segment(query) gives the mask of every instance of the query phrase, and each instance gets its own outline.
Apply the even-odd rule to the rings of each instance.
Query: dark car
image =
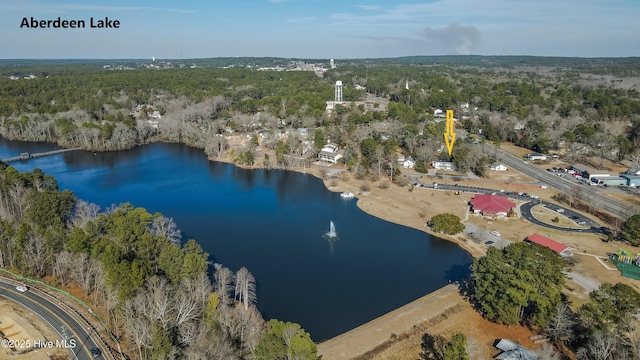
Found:
[[[100,357],[102,355],[100,349],[98,348],[93,348],[89,350],[91,354],[94,358]]]
[[[485,244],[487,245],[491,245],[495,242],[493,241],[489,240],[491,241],[486,241]]]
[[[579,217],[574,215],[575,216],[571,216],[572,221],[573,220],[575,220],[579,219]]]

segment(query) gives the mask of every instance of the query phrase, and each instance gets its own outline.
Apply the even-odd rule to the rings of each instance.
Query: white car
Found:
[[[495,236],[500,237],[501,234],[497,231],[492,231],[489,233]]]
[[[16,288],[16,290],[23,293],[28,291],[28,287],[27,287],[23,285],[18,285]]]
[[[560,208],[559,207],[556,211],[559,213],[563,213],[564,211],[564,209]]]

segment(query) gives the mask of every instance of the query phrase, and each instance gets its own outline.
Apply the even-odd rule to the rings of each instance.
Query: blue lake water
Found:
[[[257,280],[258,308],[266,319],[273,318],[300,323],[317,342],[337,335],[403,305],[469,273],[470,255],[453,243],[433,237],[421,231],[383,221],[367,214],[357,208],[355,199],[345,200],[327,190],[319,179],[305,174],[275,170],[245,170],[226,164],[207,161],[203,151],[176,144],[154,143],[123,152],[96,153],[77,151],[10,164],[21,171],[31,171],[35,166],[57,178],[61,189],[70,189],[80,198],[104,207],[125,202],[172,217],[183,232],[183,240],[194,238],[211,254],[211,259],[235,271],[245,265]],[[56,145],[13,142],[0,138],[0,158],[6,158],[25,151],[33,153],[55,149]],[[331,240],[326,237],[331,220],[335,225],[337,236]]]

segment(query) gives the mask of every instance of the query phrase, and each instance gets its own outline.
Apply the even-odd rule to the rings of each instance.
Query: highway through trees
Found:
[[[493,144],[485,143],[485,145],[491,149],[490,152],[495,152],[496,158],[508,166],[545,184],[550,187],[555,189],[583,202],[593,206],[625,220],[636,213],[628,205],[607,197],[600,194],[596,188],[588,185],[578,185],[554,173],[550,173],[524,162],[521,158],[496,148]]]
[[[16,285],[2,279],[0,282],[0,295],[17,303],[25,307],[35,313],[53,328],[63,341],[62,343],[53,342],[53,345],[43,345],[48,346],[63,347],[67,348],[72,355],[72,359],[89,360],[95,358],[90,354],[90,349],[99,347],[90,334],[90,330],[81,324],[71,315],[65,311],[57,304],[48,299],[45,295],[41,295],[38,290],[32,289],[25,292],[20,292],[16,290]],[[31,344],[43,346],[42,339],[29,339]]]

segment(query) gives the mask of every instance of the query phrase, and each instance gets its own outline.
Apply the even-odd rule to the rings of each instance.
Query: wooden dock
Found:
[[[54,155],[66,152],[80,150],[83,148],[72,148],[68,149],[60,149],[52,151],[39,153],[22,153],[17,156],[9,158],[0,159],[1,162],[8,163],[18,161],[25,161],[34,158],[47,156]]]

